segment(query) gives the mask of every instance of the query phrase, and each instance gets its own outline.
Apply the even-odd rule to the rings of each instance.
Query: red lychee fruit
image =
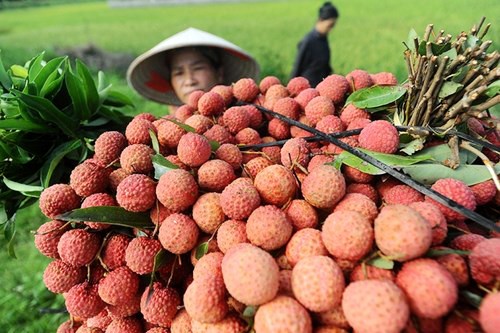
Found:
[[[125,257],[125,252],[131,240],[131,238],[123,234],[111,234],[107,240],[100,254],[102,262],[106,266],[108,270],[113,270],[117,268],[126,264]]]
[[[76,194],[82,197],[86,197],[94,193],[104,192],[108,184],[108,173],[105,168],[89,160],[88,160],[75,167],[71,173],[70,178],[70,185],[74,190]]]
[[[149,131],[153,131],[156,135],[156,129],[152,122],[146,119],[137,118],[139,119],[133,119],[127,126],[125,131],[125,135],[130,145],[135,144],[143,144],[147,145],[151,144],[151,137]]]
[[[198,183],[201,188],[208,191],[220,192],[236,178],[234,170],[230,164],[222,160],[215,159],[205,162],[198,170]]]
[[[202,90],[196,90],[192,92],[189,94],[188,99],[187,105],[196,110],[198,109],[198,105],[199,99],[206,93]]]
[[[242,145],[248,145],[259,144],[263,141],[262,140],[259,133],[254,129],[249,127],[246,127],[238,132],[235,136],[236,143]]]
[[[125,257],[126,265],[134,272],[138,274],[150,274],[153,270],[155,257],[160,250],[162,250],[162,245],[158,240],[145,237],[138,237],[132,239],[128,245],[125,253]]]
[[[118,168],[111,172],[109,176],[109,188],[112,192],[116,192],[116,190],[120,182],[128,176],[131,174],[122,168]]]
[[[122,151],[128,144],[127,140],[123,134],[117,131],[108,131],[103,133],[96,139],[94,147],[95,154],[94,156],[101,162],[105,165],[108,165],[119,159],[120,155]]]
[[[287,243],[291,236],[293,228],[285,213],[276,206],[268,205],[259,207],[252,212],[247,221],[246,228],[247,237],[251,243],[268,251],[278,249]]]
[[[463,182],[459,180],[451,178],[444,178],[436,181],[431,187],[431,189],[439,193],[465,207],[471,210],[476,210],[476,200],[473,191]],[[437,202],[429,197],[425,197],[425,201],[435,204],[442,212],[448,222],[459,221],[464,221],[465,217],[461,214],[442,204]]]
[[[114,319],[110,324],[106,330],[106,333],[119,333],[123,332],[132,333],[139,333],[143,332],[141,321],[137,318],[133,317]]]
[[[296,199],[291,201],[290,205],[285,209],[285,212],[292,225],[294,229],[298,230],[306,228],[315,228],[318,224],[318,214],[313,206],[306,201],[301,199]]]
[[[264,107],[265,107],[272,110],[275,102],[281,98],[288,97],[289,95],[288,89],[282,85],[280,84],[275,84],[268,88],[265,95]]]
[[[366,196],[375,203],[377,204],[379,201],[379,196],[377,191],[374,186],[370,184],[358,183],[350,183],[346,188],[346,194],[353,193],[357,193],[362,194]]]
[[[476,184],[470,187],[475,197],[477,206],[485,205],[486,204],[492,201],[495,197],[497,190],[493,180],[489,180],[484,182]]]
[[[500,318],[498,315],[500,312],[500,292],[488,294],[481,303],[479,313],[479,319],[481,326],[486,333],[493,333],[497,332],[500,325]]]
[[[109,272],[104,278],[99,281],[98,290],[99,295],[103,301],[104,301],[108,304],[114,305],[118,305],[126,303],[130,300],[137,294],[139,287],[139,276],[133,272],[126,266],[123,266]]]
[[[141,297],[141,312],[143,315],[145,320],[150,323],[164,327],[170,327],[173,320],[177,312],[177,307],[181,304],[181,299],[177,291],[169,287],[164,287],[159,283],[154,283],[151,287],[147,287]]]
[[[179,142],[177,149],[177,154],[180,160],[185,164],[191,167],[199,167],[209,159],[211,154],[211,147],[209,142],[207,138],[201,135],[194,133],[187,133],[182,136]]]
[[[333,103],[337,105],[344,102],[346,97],[350,90],[349,83],[345,77],[337,74],[332,74],[323,79],[316,87],[320,95],[327,97],[332,100]]]
[[[359,147],[378,152],[390,154],[394,153],[397,151],[399,144],[399,134],[396,128],[390,122],[383,120],[377,120],[370,123],[364,127],[359,135],[358,141],[359,143]]]
[[[228,129],[231,134],[235,134],[245,128],[249,126],[250,122],[250,117],[248,113],[244,107],[238,106],[233,106],[226,110],[223,114],[222,121],[223,119],[224,126]]]
[[[205,116],[199,114],[195,114],[187,119],[184,123],[184,124],[189,126],[194,129],[196,134],[202,134],[208,130],[209,128],[213,126],[213,121],[209,118]]]
[[[285,167],[290,168],[299,165],[305,168],[307,167],[310,158],[309,155],[310,152],[306,141],[302,138],[294,138],[288,140],[281,149],[281,162]]]
[[[168,148],[176,148],[181,138],[187,132],[183,128],[171,121],[165,121],[158,126],[158,140],[161,145]]]
[[[389,280],[364,280],[350,283],[345,290],[342,300],[342,308],[349,324],[358,332],[398,333],[406,326],[409,315],[409,308],[404,294],[395,283]]]
[[[448,229],[445,217],[438,208],[434,205],[430,203],[426,202],[414,202],[407,205],[414,209],[424,217],[430,225],[432,229],[432,245],[437,245],[442,243],[446,237]]]
[[[76,267],[80,267],[91,263],[98,251],[101,245],[100,239],[98,235],[81,229],[73,229],[65,232],[61,237],[57,246],[60,257],[65,262]]]
[[[463,287],[467,285],[469,281],[469,276],[468,267],[467,263],[465,259],[459,255],[455,253],[448,253],[450,254],[441,255],[436,257],[436,261],[440,263],[453,277],[459,286]],[[444,249],[445,250],[449,250],[449,248],[439,247],[438,250]]]
[[[278,140],[282,140],[287,139],[290,137],[290,126],[286,123],[276,118],[274,118],[269,121],[268,126],[268,131],[269,135]]]
[[[297,96],[300,92],[306,89],[311,88],[309,81],[304,77],[293,77],[288,83],[286,88],[287,88],[290,93],[290,96],[293,97]]]
[[[487,239],[483,236],[478,234],[469,233],[471,234],[465,234],[458,236],[451,241],[450,244],[451,247],[458,250],[468,251],[472,251],[476,245],[477,245]]]
[[[242,221],[234,220],[228,220],[221,224],[217,231],[217,244],[221,251],[225,253],[235,245],[241,243],[249,243],[246,234],[246,223]]]
[[[367,197],[362,194],[356,193],[351,193],[345,195],[334,208],[334,212],[344,211],[346,210],[359,212],[363,215],[372,223],[378,214],[378,210],[376,204],[371,200]]]
[[[340,171],[329,165],[321,165],[312,170],[303,181],[301,190],[305,200],[313,206],[322,209],[330,209],[345,195],[345,180]]]
[[[156,190],[156,195],[159,201],[168,209],[172,212],[181,212],[195,203],[198,197],[198,186],[193,176],[187,171],[180,169],[172,170],[162,175],[159,180]]]
[[[47,289],[54,293],[63,293],[68,291],[77,284],[81,283],[85,280],[86,274],[86,269],[83,267],[76,267],[69,264],[61,260],[54,260],[48,264],[43,274],[43,280]]]
[[[180,213],[176,213],[169,216],[163,221],[159,231],[158,237],[163,247],[173,254],[181,254],[189,252],[196,246],[199,233],[198,225],[188,216]]]
[[[273,257],[267,252],[253,245],[246,243],[242,243],[234,246],[227,252],[222,261],[222,272],[225,286],[231,295],[237,300],[248,305],[260,305],[269,302],[276,296],[279,286],[279,268]]]
[[[387,72],[381,72],[374,74],[370,74],[370,76],[372,80],[374,85],[390,86],[394,86],[398,84],[397,79],[393,73]]]
[[[260,81],[259,86],[260,91],[262,94],[266,94],[267,90],[273,85],[277,84],[281,84],[281,81],[275,76],[266,76]]]
[[[219,114],[223,112],[225,106],[225,102],[223,97],[219,94],[215,92],[206,92],[200,97],[198,101],[197,108],[201,115],[209,117],[210,116],[214,116]]]
[[[320,96],[320,95],[319,91],[313,88],[309,88],[300,92],[295,98],[295,99],[299,104],[300,105],[302,110],[304,110],[307,104],[314,98]]]
[[[227,143],[222,145],[216,150],[215,154],[217,158],[226,162],[230,164],[233,168],[235,170],[239,169],[242,163],[243,158],[241,152],[236,145]]]
[[[316,167],[320,165],[333,162],[334,158],[333,156],[322,154],[317,154],[319,155],[314,155],[310,160],[307,167],[308,172],[310,172]]]
[[[240,220],[248,218],[255,209],[260,206],[260,198],[259,193],[249,178],[238,178],[226,187],[222,192],[220,198],[220,203],[225,215],[232,219]]]
[[[152,148],[146,145],[142,144],[134,144],[126,147],[122,152],[120,156],[120,164],[123,169],[130,174],[134,173],[149,174],[153,169],[152,159],[152,155],[154,155],[154,152]]]
[[[334,260],[326,256],[310,256],[301,259],[294,267],[292,271],[292,287],[295,298],[306,308],[311,311],[320,312],[332,310],[340,304],[345,285],[344,277],[341,270]]]
[[[337,258],[358,261],[371,251],[374,239],[374,232],[370,220],[365,216],[359,212],[347,210],[341,210],[333,213],[328,216],[323,225],[321,235],[323,243],[330,254]]]
[[[183,122],[191,116],[193,115],[196,110],[196,109],[189,106],[190,105],[185,104],[177,108],[174,113],[175,119],[176,119],[181,122]],[[158,131],[158,126],[157,129]]]
[[[110,194],[104,193],[95,193],[85,198],[81,205],[81,208],[97,207],[106,206],[117,206],[116,200]],[[98,230],[102,230],[106,229],[110,227],[110,225],[102,222],[85,222],[86,225],[93,229]]]
[[[305,109],[305,114],[307,118],[313,126],[317,124],[322,118],[328,115],[334,115],[335,109],[333,102],[328,98],[323,96],[319,96],[314,98],[306,105]]]
[[[268,166],[273,165],[273,162],[267,158],[262,156],[258,156],[258,157],[252,159],[245,164],[244,163],[242,176],[249,177],[252,179],[255,179],[256,175]]]
[[[288,169],[281,165],[271,165],[259,172],[255,178],[254,184],[264,202],[278,206],[282,206],[293,198],[297,189],[296,182],[292,172]]]
[[[61,237],[68,229],[66,222],[56,220],[52,220],[41,225],[36,232],[34,238],[35,245],[40,252],[44,255],[51,258],[59,259],[59,256],[57,248],[58,243]]]
[[[328,251],[323,243],[320,231],[315,229],[309,228],[305,228],[296,232],[290,239],[286,246],[286,256],[288,260],[292,267],[296,265],[300,260],[306,257],[315,256],[324,256],[328,255]]]
[[[226,106],[231,104],[234,98],[232,86],[221,85],[217,85],[213,87],[210,91],[220,94],[223,99]]]
[[[105,308],[105,304],[99,296],[97,289],[97,285],[92,285],[87,282],[83,282],[72,287],[65,295],[65,302],[66,308],[71,315],[85,319],[95,316],[101,312]]]
[[[405,293],[408,298],[411,311],[418,316],[433,319],[439,318],[445,315],[451,310],[458,300],[458,289],[457,284],[452,275],[442,266],[434,260],[430,259],[417,259],[405,263],[397,276],[396,283]]]
[[[470,268],[471,274],[475,281],[481,284],[488,285],[496,281],[500,280],[500,238],[492,238],[479,243],[473,248],[469,258]]]
[[[128,211],[137,212],[143,212],[152,208],[156,200],[155,192],[156,190],[156,183],[149,177],[142,174],[132,174],[126,178],[118,185],[116,199],[119,205]]]
[[[363,70],[359,69],[355,69],[346,75],[346,78],[350,86],[352,91],[358,90],[360,89],[369,87],[373,85],[373,82],[371,77],[369,73]]]
[[[246,331],[247,325],[238,315],[233,313],[229,313],[228,315],[221,320],[215,323],[203,323],[193,320],[192,323],[193,332],[216,333],[242,333]]]
[[[260,91],[259,88],[253,79],[249,78],[241,78],[237,82],[233,84],[233,93],[236,98],[237,99],[244,102],[252,102],[256,98]]]
[[[228,306],[225,299],[225,290],[223,281],[218,277],[209,277],[195,280],[188,286],[183,298],[185,309],[193,321],[198,321],[204,323],[214,323],[218,322],[224,318],[228,311]]]
[[[408,206],[400,205],[392,205],[383,207],[374,222],[375,240],[378,247],[385,255],[390,257],[394,260],[401,261],[405,261],[416,258],[421,256],[429,249],[432,242],[432,230],[430,224],[416,211]]]
[[[387,204],[399,204],[408,205],[415,202],[424,202],[424,195],[411,187],[407,185],[396,185],[387,191],[384,197],[384,202]]]
[[[214,233],[221,224],[225,220],[225,216],[220,203],[220,194],[218,193],[209,192],[202,195],[196,202],[193,207],[192,214],[194,220],[200,229],[204,232],[210,234]]]
[[[231,133],[228,130],[228,129],[219,124],[216,124],[213,126],[203,134],[208,140],[218,142],[219,144],[234,143],[235,140]]]
[[[273,111],[277,113],[295,120],[297,120],[299,117],[301,109],[300,104],[294,99],[290,97],[286,97],[278,100],[274,103],[273,107]]]
[[[287,332],[300,333],[312,333],[313,331],[311,318],[307,310],[298,302],[294,298],[282,295],[280,295],[271,301],[259,307],[255,315],[254,329],[260,333]]]
[[[171,333],[180,333],[191,332],[191,319],[189,315],[185,309],[180,309],[177,313],[174,318],[171,325],[170,330]]]

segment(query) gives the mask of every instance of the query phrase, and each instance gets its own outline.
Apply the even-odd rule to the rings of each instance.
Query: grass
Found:
[[[45,49],[49,57],[55,55],[57,47],[70,47],[92,43],[108,51],[129,53],[138,55],[168,36],[190,26],[197,27],[219,35],[241,46],[255,56],[262,68],[262,76],[276,75],[285,83],[292,66],[298,40],[313,26],[317,8],[323,1],[298,0],[294,1],[261,1],[180,6],[112,9],[103,1],[0,11],[0,46],[5,64],[23,63]],[[500,16],[500,7],[495,0],[469,1],[465,0],[447,1],[423,0],[413,2],[396,0],[375,1],[367,0],[336,0],[341,15],[337,25],[329,37],[332,53],[332,65],[337,73],[344,74],[358,67],[372,72],[393,71],[401,81],[406,77],[402,43],[413,27],[421,36],[428,23],[434,23],[436,30],[443,29],[454,36],[463,30],[467,30],[484,15],[489,22]],[[46,332],[55,331],[59,323],[65,320],[64,315],[42,313],[40,309],[60,309],[63,305],[61,297],[56,297],[44,289],[42,278],[43,271],[49,260],[36,252],[30,230],[35,230],[45,220],[35,206],[20,212],[18,218],[17,261],[7,256],[3,239],[0,240],[2,269],[2,283],[0,287],[0,326],[3,332]],[[123,73],[107,73],[116,88],[132,97],[137,105],[137,112],[153,112],[157,115],[167,113],[166,107],[145,101],[127,87]],[[493,26],[488,35],[494,42],[493,48],[498,48],[500,26]]]

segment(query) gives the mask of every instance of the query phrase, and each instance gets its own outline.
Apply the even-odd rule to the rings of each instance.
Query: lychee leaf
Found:
[[[162,175],[172,170],[179,169],[179,167],[166,159],[165,157],[160,154],[155,154],[157,155],[152,156],[152,160],[155,172],[154,178],[158,180]]]
[[[208,242],[202,242],[196,249],[195,258],[198,260],[205,255],[208,251]]]
[[[43,189],[43,187],[41,186],[34,186],[16,182],[8,179],[4,176],[3,179],[5,185],[12,190],[23,193],[30,193],[34,195],[39,194],[35,197],[38,197]]]
[[[367,264],[375,267],[388,270],[392,270],[394,267],[394,261],[384,258],[380,257],[376,257],[368,261]]]
[[[482,301],[482,297],[478,295],[467,290],[461,290],[459,293],[465,301],[476,308],[480,309],[480,305]]]
[[[462,256],[466,256],[470,254],[472,252],[470,251],[459,250],[451,249],[430,249],[426,254],[426,256],[431,257],[438,257],[450,254],[457,254]]]
[[[358,108],[365,109],[373,109],[380,110],[379,107],[386,106],[399,100],[406,92],[406,88],[399,86],[374,86],[362,89],[353,92],[348,98],[346,104],[351,103]],[[373,110],[366,110],[370,112]]]
[[[64,143],[55,148],[51,153],[40,170],[40,177],[42,186],[45,188],[49,186],[53,174],[55,170],[63,158],[70,153],[77,149],[82,147],[82,140],[76,139]]]
[[[450,147],[446,144],[437,145],[423,149],[418,153],[414,156],[426,155],[430,155],[432,158],[432,160],[442,163],[444,161],[452,158],[452,153]],[[461,164],[471,164],[477,159],[477,155],[467,150],[463,149],[459,149],[459,158]]]
[[[438,97],[441,99],[445,98],[456,93],[462,89],[464,85],[455,82],[453,81],[446,81],[442,86],[439,92]]]
[[[428,185],[435,183],[438,179],[447,178],[453,178],[461,181],[470,186],[491,179],[491,175],[488,170],[484,165],[470,165],[462,164],[456,169],[452,169],[441,164],[433,163],[421,163],[413,165],[402,167],[403,172],[409,175],[414,180],[422,183]],[[497,163],[494,168],[496,173],[500,173],[500,163]]]
[[[151,139],[152,143],[152,146],[156,154],[160,154],[160,150],[159,143],[156,133],[152,129],[148,129],[149,135]]]
[[[419,37],[415,29],[411,29],[408,35],[406,44],[409,49],[413,51],[415,51],[415,44],[414,40],[417,39],[417,41]]]
[[[210,148],[211,146],[211,151],[213,152],[218,151],[216,150],[220,147],[220,143],[214,140],[209,140]]]
[[[154,259],[153,272],[152,274],[162,267],[168,260],[168,253],[166,250],[162,249],[155,255]],[[152,275],[152,279],[153,281],[153,277]]]
[[[499,94],[500,92],[500,80],[496,80],[488,86],[486,92],[485,90],[484,94],[489,97],[493,97]]]
[[[247,306],[244,310],[242,315],[244,316],[242,317],[254,317],[257,309],[255,306]]]
[[[172,122],[177,125],[183,129],[187,132],[196,133],[196,130],[192,127],[186,124],[180,122],[174,119],[167,119],[167,120]]]
[[[64,213],[56,217],[58,220],[76,222],[91,222],[104,223],[114,225],[136,228],[153,228],[154,226],[148,214],[144,213],[130,212],[121,207],[100,206],[98,207],[93,207],[77,209]]]

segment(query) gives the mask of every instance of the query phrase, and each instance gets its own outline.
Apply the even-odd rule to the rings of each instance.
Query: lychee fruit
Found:
[[[492,238],[479,243],[473,248],[469,258],[470,268],[471,274],[475,281],[481,284],[487,285],[500,279],[500,238]]]
[[[444,178],[436,181],[431,187],[431,189],[454,201],[468,209],[472,210],[476,210],[476,200],[473,191],[463,182],[459,180],[451,178]],[[442,212],[448,222],[459,221],[464,221],[465,217],[461,214],[442,204],[437,202],[429,197],[425,197],[425,201],[435,204]]]
[[[119,205],[128,211],[137,212],[143,212],[152,208],[156,200],[155,194],[156,188],[155,182],[148,176],[141,174],[132,174],[126,178],[118,185],[116,199]]]
[[[241,130],[249,126],[250,122],[250,118],[245,108],[240,106],[233,106],[226,110],[223,114],[223,119],[224,125],[232,134],[236,134]]]
[[[308,164],[310,159],[309,154],[310,152],[306,141],[302,138],[294,138],[288,140],[283,146],[280,151],[281,157],[281,162],[285,167],[290,168],[295,167],[298,165],[306,168]]]
[[[482,329],[487,333],[493,333],[497,332],[500,325],[500,319],[498,315],[500,312],[500,292],[487,294],[481,303],[479,311],[479,319]]]
[[[87,282],[83,282],[72,287],[65,295],[65,302],[66,308],[71,315],[85,319],[92,317],[100,313],[105,308],[105,304],[99,296],[98,293],[97,285],[92,285]]]
[[[244,163],[243,171],[242,175],[246,177],[250,177],[251,179],[255,179],[256,175],[264,169],[269,166],[274,164],[272,161],[267,158],[262,156],[258,156],[258,157],[252,159],[245,164]]]
[[[306,228],[315,228],[318,224],[318,214],[314,207],[304,200],[300,199],[292,200],[285,210],[287,216],[295,230],[298,230]]]
[[[307,310],[298,302],[293,298],[288,296],[280,295],[271,301],[259,307],[255,315],[254,328],[259,333],[287,332],[294,333],[312,333],[313,331],[311,318]]]
[[[350,91],[349,83],[345,77],[341,75],[335,74],[331,74],[322,80],[316,87],[317,91],[323,96],[327,97],[332,100],[333,103],[337,105],[341,104],[344,102],[347,95]]]
[[[345,195],[345,180],[342,174],[338,170],[331,166],[327,165],[320,165],[310,172],[303,181],[301,190],[305,200],[313,206],[322,209],[330,209]]]
[[[296,265],[300,260],[306,257],[315,256],[325,256],[329,254],[322,240],[322,233],[318,230],[310,228],[305,228],[297,231],[290,239],[286,246],[286,256],[288,260],[292,267]]]
[[[185,164],[191,167],[199,167],[209,159],[211,154],[211,147],[209,142],[207,138],[201,135],[194,133],[187,133],[180,138],[179,144],[177,148],[177,154],[180,160]]]
[[[493,180],[489,180],[484,182],[476,184],[470,187],[475,197],[477,205],[478,206],[484,205],[492,201],[495,197],[497,190]]]
[[[222,192],[220,198],[220,203],[225,215],[232,219],[240,220],[248,218],[255,209],[260,206],[260,198],[259,193],[249,178],[238,178],[226,187]]]
[[[221,85],[217,85],[213,87],[210,91],[220,94],[223,99],[226,106],[231,104],[234,98],[233,91],[231,86]]]
[[[160,242],[155,239],[151,239],[147,237],[138,237],[132,239],[128,245],[125,253],[125,257],[126,265],[134,272],[138,274],[148,274],[153,271],[155,256],[162,250],[162,246]]]
[[[295,99],[299,104],[300,105],[302,110],[304,110],[307,104],[314,98],[320,96],[320,95],[319,91],[313,88],[309,88],[300,92],[295,98]]]
[[[61,259],[65,262],[76,267],[80,267],[91,263],[98,251],[101,245],[100,239],[98,235],[81,229],[73,229],[65,232],[60,239],[57,248]]]
[[[275,206],[269,205],[265,206],[261,206],[254,210],[248,218],[246,226],[246,232],[248,240],[253,244],[258,246],[268,251],[278,249],[287,243],[291,236],[293,228],[285,213]]]
[[[396,284],[389,280],[364,280],[350,283],[345,290],[342,299],[342,308],[349,324],[358,332],[363,332],[398,333],[405,327],[409,318],[409,308],[404,294]]]
[[[191,251],[196,245],[198,239],[199,231],[198,227],[192,218],[186,215],[178,213],[176,213],[169,216],[163,221],[159,231],[158,237],[163,247],[173,254],[182,254]]]
[[[123,134],[117,131],[108,131],[103,133],[96,139],[94,147],[95,154],[94,156],[105,165],[108,165],[119,159],[120,155],[122,151],[128,144],[127,140]]]
[[[186,104],[181,106],[180,106],[176,109],[174,113],[175,119],[176,119],[181,122],[183,122],[191,116],[193,115],[196,110],[196,109],[193,108]],[[158,126],[157,129],[158,131]],[[159,137],[159,132],[158,135]]]
[[[217,244],[221,251],[225,253],[235,245],[241,243],[247,243],[249,242],[246,235],[246,223],[242,221],[234,220],[227,220],[221,224],[217,231]]]
[[[294,99],[290,97],[286,97],[280,99],[275,102],[273,107],[273,111],[277,113],[292,119],[297,120],[299,117],[301,110],[300,104]]]
[[[361,131],[358,139],[359,147],[367,149],[372,151],[390,154],[394,154],[397,150],[399,145],[399,134],[396,128],[390,122],[383,120],[376,120],[366,125]]]
[[[142,294],[140,308],[145,320],[150,323],[165,327],[170,327],[173,320],[177,312],[177,307],[181,304],[181,299],[177,291],[169,287],[164,287],[159,283],[154,283],[151,287],[147,287]]]
[[[126,172],[130,173],[134,173],[149,174],[153,169],[152,159],[152,155],[154,155],[154,152],[152,148],[146,145],[142,144],[134,144],[126,147],[122,152],[120,156],[120,165]]]
[[[209,117],[210,116],[214,116],[219,114],[223,112],[225,106],[225,102],[223,97],[219,94],[215,92],[205,92],[199,99],[197,104],[197,108],[201,115]]]
[[[209,277],[195,280],[186,288],[183,299],[185,309],[193,321],[197,321],[205,323],[214,323],[218,322],[224,318],[228,311],[228,306],[225,299],[225,290],[223,281],[218,277]]]
[[[225,286],[231,295],[237,300],[248,305],[260,305],[269,302],[276,296],[279,286],[279,268],[273,257],[267,252],[256,246],[246,243],[242,243],[234,246],[227,252],[222,261],[222,272]]]
[[[213,126],[203,134],[208,140],[217,142],[221,145],[228,143],[234,143],[235,140],[231,133],[228,130],[228,129],[219,124],[216,124]]]
[[[378,279],[387,279],[394,282],[396,277],[394,271],[380,268],[364,263],[358,265],[354,268],[350,274],[350,281],[353,282],[361,280]]]
[[[143,332],[141,321],[137,318],[133,317],[128,317],[126,318],[122,318],[113,320],[107,328],[105,333],[119,333],[123,332],[132,333],[139,333]]]
[[[125,257],[125,252],[127,247],[131,240],[131,238],[123,234],[118,233],[110,235],[107,239],[105,244],[100,254],[102,262],[106,266],[108,270],[113,270],[117,268],[126,264]]]
[[[208,191],[220,192],[236,178],[233,167],[228,163],[222,160],[214,159],[215,160],[210,160],[201,165],[198,171],[198,183],[201,188]]]
[[[151,144],[151,140],[150,131],[152,131],[156,133],[156,129],[152,122],[152,121],[145,119],[135,118],[128,124],[125,131],[125,135],[130,145],[135,144],[143,144],[147,145]]]
[[[235,170],[239,169],[242,163],[243,158],[241,152],[237,146],[233,144],[226,143],[222,145],[216,150],[215,154],[216,158],[224,161],[230,164],[233,168]]]
[[[104,192],[108,184],[108,174],[107,170],[103,167],[89,160],[88,160],[75,167],[71,173],[70,178],[70,185],[74,190],[77,195],[82,197],[86,197],[94,193]]]
[[[349,73],[345,76],[350,86],[352,91],[353,91],[372,86],[373,84],[372,78],[368,72],[360,69],[355,69]]]
[[[213,121],[209,118],[205,116],[199,114],[195,114],[187,119],[184,123],[184,124],[189,126],[194,129],[196,134],[202,134],[208,130],[212,125],[213,127]]]
[[[418,259],[404,263],[397,276],[396,283],[404,292],[408,298],[411,311],[418,316],[433,319],[439,318],[447,314],[453,307],[458,299],[458,289],[457,284],[453,277],[444,267],[434,260],[430,259]]]
[[[311,125],[315,126],[323,117],[330,115],[334,115],[335,109],[333,102],[328,98],[323,96],[319,96],[314,98],[306,105],[305,109],[305,114],[308,120],[310,121]]]
[[[345,259],[354,261],[359,260],[371,251],[374,239],[374,232],[370,220],[365,216],[357,211],[341,210],[333,213],[329,215],[323,224],[321,235],[323,243],[330,254],[337,258]]]
[[[277,84],[281,84],[281,81],[275,76],[266,76],[261,80],[259,84],[259,88],[262,94],[266,94],[267,90],[273,85]]]
[[[81,205],[81,208],[97,207],[108,206],[117,206],[116,200],[110,194],[104,193],[95,193],[85,198]],[[102,230],[106,229],[110,227],[110,225],[102,222],[84,222],[91,228],[97,230]]]
[[[187,105],[196,110],[198,109],[198,105],[199,99],[206,93],[202,90],[196,90],[192,92],[191,92],[188,97]]]
[[[293,97],[297,96],[300,92],[306,89],[311,88],[309,81],[304,77],[295,77],[291,79],[290,80],[286,87],[290,93],[290,96]]]
[[[290,137],[290,126],[286,123],[276,118],[274,118],[269,121],[268,126],[268,131],[269,135],[278,140],[282,140],[287,139]]]
[[[355,193],[349,193],[344,196],[334,208],[334,212],[344,211],[346,210],[359,212],[363,215],[372,223],[378,214],[378,209],[375,203],[363,194]]]
[[[51,258],[59,259],[59,256],[57,248],[58,243],[62,235],[66,232],[68,228],[65,222],[56,220],[52,220],[41,225],[36,232],[34,238],[35,245],[40,252],[44,255]]]
[[[139,276],[133,272],[126,266],[123,266],[109,272],[104,278],[99,281],[98,290],[99,295],[103,301],[104,301],[108,304],[114,305],[118,305],[126,303],[134,297],[138,291],[139,287]]]
[[[263,143],[259,133],[254,129],[249,127],[246,127],[238,132],[235,136],[236,143],[242,145],[251,145]]]
[[[162,175],[159,180],[156,189],[156,195],[159,201],[168,209],[172,212],[181,212],[195,203],[198,197],[198,186],[193,176],[187,171],[180,169],[172,170]]]
[[[370,74],[370,76],[374,85],[389,86],[394,86],[398,84],[397,79],[393,73],[387,72],[378,72],[380,73]]]
[[[333,309],[340,304],[345,285],[344,277],[341,270],[334,260],[326,256],[321,256],[310,256],[302,258],[293,268],[292,273],[292,287],[295,298],[306,308],[311,311],[318,312],[328,311]]]
[[[165,121],[158,126],[158,140],[161,145],[168,148],[176,148],[181,138],[187,132],[177,124],[171,121]]]
[[[237,99],[244,102],[252,102],[256,98],[260,91],[259,87],[257,85],[253,79],[249,78],[242,78],[233,84],[233,93],[236,98]]]
[[[387,204],[399,204],[408,205],[415,202],[424,202],[424,195],[418,191],[411,187],[407,185],[396,185],[387,191],[384,197],[384,202]]]
[[[255,178],[254,184],[264,202],[279,206],[283,205],[293,198],[297,189],[296,181],[292,172],[288,169],[281,165],[271,165],[259,172]]]
[[[389,256],[392,260],[405,261],[416,258],[421,256],[429,249],[432,242],[432,230],[430,224],[416,211],[408,206],[400,205],[390,205],[382,208],[374,222],[375,240],[377,245],[384,255]]]
[[[366,196],[375,203],[377,204],[379,201],[379,196],[377,191],[374,186],[370,184],[358,183],[350,183],[346,188],[346,194],[353,193],[357,193],[362,194]]]
[[[437,245],[443,242],[447,235],[448,229],[445,217],[438,208],[434,205],[428,202],[414,202],[407,205],[414,209],[424,217],[430,225],[432,229],[432,245]]]
[[[43,280],[47,289],[54,293],[62,293],[66,292],[70,289],[77,284],[81,283],[85,280],[86,274],[86,269],[83,267],[76,267],[69,264],[61,260],[54,260],[48,264],[44,271],[43,276]]]

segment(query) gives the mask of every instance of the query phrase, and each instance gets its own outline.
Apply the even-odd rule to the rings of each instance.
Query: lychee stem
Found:
[[[465,141],[466,142],[462,141],[460,145],[460,147],[469,151],[480,157],[486,167],[491,175],[497,189],[497,191],[500,191],[500,182],[497,175],[492,162],[489,160],[487,156],[482,153],[482,152],[470,145],[470,143]]]

